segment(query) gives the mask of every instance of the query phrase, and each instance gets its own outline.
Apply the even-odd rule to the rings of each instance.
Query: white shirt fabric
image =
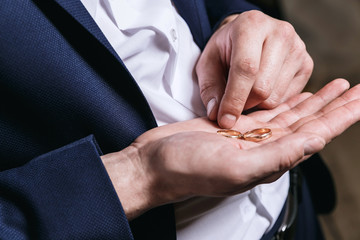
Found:
[[[194,42],[190,31],[186,23],[177,12],[170,0],[158,0],[154,1],[140,0],[125,1],[121,0],[82,0],[83,4],[96,22],[110,43],[135,79],[145,96],[159,125],[187,120],[206,115],[206,111],[200,98],[199,89],[193,70],[196,62],[200,54],[200,50]],[[289,185],[288,173],[274,183],[260,185],[247,192],[226,198],[215,198],[199,197],[175,204],[177,239],[181,240],[242,239],[259,239],[274,223],[278,217],[285,201]]]

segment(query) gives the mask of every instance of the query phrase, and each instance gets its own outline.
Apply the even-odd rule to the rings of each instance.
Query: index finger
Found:
[[[232,39],[232,46],[229,71],[228,80],[223,97],[220,103],[218,117],[220,126],[224,128],[231,128],[240,116],[243,110],[254,84],[256,76],[259,70],[263,41],[264,37],[259,31],[241,31],[236,39]]]

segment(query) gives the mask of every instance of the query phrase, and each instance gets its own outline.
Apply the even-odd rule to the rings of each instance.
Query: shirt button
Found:
[[[170,31],[170,33],[171,37],[174,42],[177,40],[177,34],[175,29],[173,27]]]

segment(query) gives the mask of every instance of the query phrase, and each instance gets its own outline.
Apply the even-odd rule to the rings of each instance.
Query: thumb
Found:
[[[216,49],[211,47],[212,46],[207,46],[199,59],[195,69],[199,85],[201,98],[207,110],[207,115],[209,119],[214,121],[217,120],[218,111],[221,100],[225,90],[226,84],[226,68],[223,64]]]
[[[286,171],[292,168],[311,155],[322,150],[326,144],[325,140],[321,137],[317,135],[310,133],[295,133],[280,138],[275,141],[265,144],[259,146],[251,149],[253,158],[251,160],[255,169],[263,169],[264,173],[272,174]],[[266,156],[266,159],[263,157]]]

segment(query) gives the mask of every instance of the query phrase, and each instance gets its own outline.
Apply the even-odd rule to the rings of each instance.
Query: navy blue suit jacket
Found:
[[[175,231],[172,205],[167,205],[152,210],[130,223],[126,219],[119,200],[99,156],[126,148],[136,137],[157,125],[142,93],[122,62],[79,0],[2,0],[0,7],[0,174],[0,239],[133,239],[175,239]],[[217,23],[228,14],[254,9],[253,5],[241,0],[204,1],[196,0],[173,0],[178,10],[190,27],[196,43],[203,48]]]

